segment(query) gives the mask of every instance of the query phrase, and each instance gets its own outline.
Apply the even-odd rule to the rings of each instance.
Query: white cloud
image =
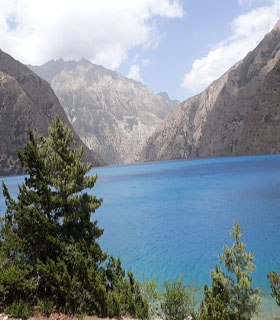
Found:
[[[76,0],[0,0],[0,48],[25,63],[40,64],[52,58],[77,59],[85,57],[95,63],[114,69],[118,67],[127,57],[129,51],[138,46],[144,47],[156,45],[160,36],[153,19],[157,16],[172,18],[182,17],[184,14],[182,6],[179,0]]]
[[[200,92],[207,87],[210,83],[216,79],[229,69],[232,65],[244,57],[247,53],[255,48],[259,42],[263,39],[264,35],[272,29],[274,25],[280,17],[280,0],[274,0],[272,5],[260,7],[236,18],[232,23],[232,36],[220,43],[214,48],[204,57],[194,61],[191,71],[185,74],[182,84],[182,87],[188,90],[192,95]]]
[[[241,5],[250,5],[255,1],[253,0],[238,0],[238,4]]]
[[[238,0],[238,4],[242,6],[244,5],[249,6],[254,5],[252,4],[257,4],[257,5],[261,4],[265,4],[273,2],[273,0]]]
[[[140,73],[140,66],[137,64],[132,64],[130,67],[130,69],[128,74],[128,78],[134,79],[136,81],[142,82],[142,79]]]

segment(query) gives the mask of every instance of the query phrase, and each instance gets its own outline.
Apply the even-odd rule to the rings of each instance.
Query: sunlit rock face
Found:
[[[61,59],[56,61],[49,61],[45,65],[37,67],[30,66],[35,72],[49,82],[57,95],[71,123],[84,143],[91,149],[95,150],[109,163],[127,163],[136,161],[140,157],[140,153],[146,141],[152,134],[159,123],[172,108],[179,105],[179,101],[171,101],[166,93],[157,94],[152,91],[142,84],[131,79],[126,78],[119,73],[91,63],[85,59],[78,61],[65,61]]]
[[[160,124],[143,149],[140,160],[155,160],[187,158],[266,154],[280,152],[280,22],[278,22],[272,31],[268,33],[260,44],[242,60],[236,64],[200,94],[188,99],[170,113]]]

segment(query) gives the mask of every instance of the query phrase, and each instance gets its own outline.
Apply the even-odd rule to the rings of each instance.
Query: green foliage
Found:
[[[221,277],[213,277],[212,280],[212,289],[210,290],[206,284],[204,290],[204,299],[201,304],[200,308],[198,312],[199,316],[198,315],[197,319],[202,320],[221,320],[219,319],[227,320],[234,319],[230,316],[229,307],[230,298],[229,295],[229,291],[225,285],[225,283],[220,282]],[[218,266],[216,266],[215,275],[220,273],[220,270]]]
[[[161,296],[157,290],[157,284],[154,278],[150,281],[146,281],[141,283],[141,291],[143,295],[148,302],[149,308],[148,312],[149,316],[149,318],[154,318],[159,316],[160,314],[160,306]]]
[[[107,279],[107,288],[108,292],[107,299],[107,308],[108,312],[105,316],[113,317],[117,317],[123,315],[128,314],[136,318],[144,319],[148,318],[149,314],[149,307],[148,302],[145,296],[141,291],[141,286],[139,281],[135,281],[134,277],[131,271],[125,272],[122,268],[120,259],[115,259],[110,256],[107,265],[106,269]]]
[[[129,271],[128,274],[129,286],[127,291],[126,292],[128,299],[127,304],[129,312],[129,313],[137,318],[144,319],[148,318],[148,311],[149,309],[147,300],[142,296],[141,291],[140,282],[136,281],[135,280],[131,271]]]
[[[253,253],[250,251],[245,253],[245,243],[240,241],[240,237],[243,236],[239,226],[236,221],[233,227],[229,234],[234,240],[233,246],[230,249],[228,246],[224,246],[224,254],[219,255],[219,259],[224,265],[228,273],[224,273],[217,265],[215,270],[211,270],[212,287],[212,291],[206,290],[205,302],[204,302],[207,312],[211,314],[211,308],[213,307],[218,309],[220,313],[228,311],[230,319],[235,320],[248,320],[258,313],[260,307],[261,299],[259,294],[260,290],[251,288],[252,279],[248,275],[254,271],[255,267],[253,263]],[[222,307],[221,303],[225,306],[226,310]],[[212,319],[210,316],[204,319]]]
[[[14,253],[11,257],[5,254],[8,246],[6,241],[0,248],[0,310],[11,304],[18,299],[23,296],[28,300],[32,300],[35,288],[34,278],[29,275],[32,273],[32,267],[26,262],[24,257],[20,255],[14,256]]]
[[[40,300],[38,304],[39,304],[40,310],[42,313],[48,317],[49,317],[54,307],[54,305],[53,301],[52,301],[47,298],[43,298],[45,299]]]
[[[276,302],[279,307],[280,305],[280,276],[276,271],[272,271],[269,273],[267,273],[267,277],[270,281],[270,285],[272,290],[271,296],[276,298]]]
[[[15,318],[19,318],[26,319],[30,316],[32,315],[32,307],[27,303],[20,299],[21,300],[15,300],[10,306],[5,309],[5,313],[9,314],[10,315]]]
[[[0,243],[0,309],[8,307],[16,309],[18,304],[31,305],[40,305],[44,313],[49,314],[52,305],[57,305],[59,310],[76,314],[95,314],[99,316],[118,316],[121,312],[146,319],[148,312],[147,302],[141,294],[139,283],[135,281],[131,272],[126,275],[121,266],[120,259],[115,259],[103,253],[97,241],[103,232],[91,218],[96,209],[101,205],[102,200],[84,191],[94,187],[98,175],[85,175],[92,166],[81,161],[82,149],[73,149],[73,133],[56,117],[53,123],[49,128],[49,137],[40,137],[40,142],[36,141],[31,131],[29,131],[29,140],[18,154],[19,158],[27,173],[24,183],[20,186],[17,200],[12,199],[5,184],[3,182],[3,193],[6,200],[7,210],[4,218],[1,222]]]
[[[165,289],[164,294],[163,292],[162,298],[161,307],[164,319],[169,320],[182,320],[186,318],[194,312],[194,292],[197,290],[192,287],[187,288],[182,282],[184,277],[181,277],[176,281],[173,280],[172,282],[167,281],[164,283]]]
[[[107,315],[109,318],[116,317],[120,317],[121,310],[121,306],[120,295],[115,291],[109,291],[107,295]]]

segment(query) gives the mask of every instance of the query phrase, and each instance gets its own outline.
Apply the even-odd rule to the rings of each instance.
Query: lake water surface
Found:
[[[223,244],[231,245],[232,241],[226,232],[232,228],[236,219],[245,235],[241,238],[246,242],[246,249],[253,251],[256,269],[253,275],[253,286],[262,289],[264,318],[271,319],[280,314],[274,301],[270,296],[270,286],[265,274],[272,270],[278,270],[280,259],[279,235],[280,227],[280,155],[185,160],[145,163],[94,168],[91,173],[97,172],[99,177],[96,185],[91,192],[105,201],[93,216],[105,230],[100,242],[103,249],[116,256],[120,255],[124,268],[131,268],[138,280],[156,278],[161,288],[164,280],[175,279],[183,273],[185,283],[192,283],[203,287],[204,283],[210,283],[209,271],[219,263],[218,254],[223,252]],[[23,175],[4,178],[12,196],[17,196],[17,184],[23,180]],[[1,214],[5,206],[2,194],[0,200]]]

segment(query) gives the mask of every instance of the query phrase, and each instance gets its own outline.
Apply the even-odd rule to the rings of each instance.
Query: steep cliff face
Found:
[[[156,94],[140,83],[125,77],[118,73],[93,64],[85,59],[78,61],[65,61],[61,60],[51,61],[40,67],[30,67],[36,73],[49,81],[60,101],[70,121],[84,143],[91,149],[95,150],[109,163],[124,163],[133,162],[139,158],[142,148],[148,137],[152,134],[159,123],[167,114],[170,110],[179,104],[179,102],[170,100],[166,93]]]
[[[33,129],[35,135],[40,134],[46,135],[48,126],[57,113],[63,122],[72,128],[63,109],[49,84],[44,80],[39,77],[24,65],[17,61],[7,54],[0,50],[0,145],[0,175],[19,174],[23,172],[15,151],[22,147],[25,141],[27,130],[29,128]],[[102,165],[104,162],[99,155],[84,146],[84,155],[86,160],[91,161],[94,166]],[[83,144],[75,132],[75,138],[78,147]]]
[[[241,61],[236,64],[221,77],[215,81],[202,93],[187,100],[169,114],[152,135],[143,149],[141,160],[156,160],[201,157],[248,155],[275,153],[280,152],[280,20],[271,32],[267,34],[261,43]]]

